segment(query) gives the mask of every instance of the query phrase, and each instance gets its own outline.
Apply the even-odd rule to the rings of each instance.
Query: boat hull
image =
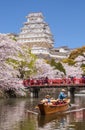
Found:
[[[60,112],[66,111],[69,107],[70,100],[69,99],[65,102],[67,103],[60,104],[58,105],[54,105],[44,104],[42,103],[38,104],[38,105],[41,115],[46,115],[55,113]]]

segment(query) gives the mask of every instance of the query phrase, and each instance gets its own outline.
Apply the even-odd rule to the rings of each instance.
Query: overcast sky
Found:
[[[81,47],[85,45],[85,0],[1,0],[0,3],[0,33],[17,33],[17,35],[20,31],[20,27],[21,29],[23,27],[23,23],[26,22],[26,16],[30,13],[37,12],[41,12],[43,13],[45,22],[47,22],[50,28],[54,38],[54,46],[57,47],[63,46],[67,46],[70,48],[76,48]]]

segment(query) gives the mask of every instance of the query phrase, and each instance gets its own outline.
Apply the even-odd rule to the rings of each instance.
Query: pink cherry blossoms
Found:
[[[29,56],[24,53],[24,52],[20,46],[17,42],[11,39],[5,34],[0,34],[0,90],[2,91],[11,90],[15,91],[16,95],[25,96],[26,93],[25,93],[23,84],[22,83],[23,81],[21,79],[17,78],[17,75],[19,75],[19,71],[16,69],[14,69],[12,65],[7,64],[6,60],[8,59],[6,58],[11,58],[19,60],[17,61],[23,60],[24,62],[24,60],[29,63],[30,62],[32,57]],[[34,67],[37,71],[36,73],[32,75],[32,78],[34,78],[47,77],[52,79],[55,78],[62,78],[63,75],[64,77],[64,73],[59,71],[60,70],[54,69],[55,68],[49,65],[51,64],[47,64],[45,60],[43,59],[39,59],[37,58],[33,65],[34,65]],[[84,56],[79,56],[75,59],[76,63],[74,66],[69,66],[68,64],[62,63],[62,64],[66,71],[66,77],[71,76],[81,77],[83,73],[82,68],[81,70],[81,65],[82,63],[85,64],[85,54],[82,55]],[[24,59],[22,56],[21,60],[18,56],[18,53],[20,52],[23,53]],[[30,68],[29,67],[24,65],[23,69],[25,70],[23,71],[30,70]]]
[[[37,73],[36,76],[39,77],[48,77],[52,79],[55,78],[61,78],[63,74],[63,72],[58,71],[60,70],[53,69],[55,68],[46,63],[44,59],[38,59],[36,62]]]
[[[20,47],[18,46],[17,42],[14,41],[10,39],[9,38],[8,36],[4,34],[0,34],[0,89],[3,91],[11,89],[14,90],[17,95],[20,94],[18,95],[23,95],[25,94],[24,91],[21,90],[25,88],[24,87],[20,81],[17,77],[16,75],[18,74],[18,71],[14,70],[13,67],[8,65],[7,63],[6,65],[6,59],[9,57],[15,57],[17,55],[17,51],[20,51]]]

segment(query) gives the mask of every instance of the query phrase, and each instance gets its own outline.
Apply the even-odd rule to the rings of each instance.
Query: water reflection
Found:
[[[44,130],[42,129],[47,130],[80,130],[80,129],[83,130],[85,129],[85,97],[75,97],[73,102],[71,99],[72,103],[72,105],[70,109],[70,110],[65,113],[59,113],[46,116],[42,116],[38,114],[34,114],[36,113],[40,113],[39,112],[38,108],[36,111],[35,107],[39,101],[39,99],[10,99],[0,100],[0,130]],[[30,112],[30,111],[34,111],[32,112]],[[29,111],[28,113],[28,109]]]
[[[15,128],[16,125],[14,124],[16,124],[23,119],[24,121],[25,113],[25,108],[24,110],[25,106],[25,101],[16,100],[12,99],[7,99],[9,100],[1,100],[0,103],[0,130],[12,130],[14,126]]]
[[[85,118],[85,109],[79,109],[79,111],[75,111],[71,110],[73,111],[68,111],[68,113],[64,114],[66,113],[61,114],[51,115],[43,116],[39,116],[38,119],[38,123],[39,127],[44,129],[45,130],[46,130],[47,127],[49,130],[53,130],[51,129],[55,130],[58,129],[58,130],[62,129],[63,130],[71,130],[69,129],[74,130],[81,130],[78,128],[81,128],[82,130],[84,130],[85,127],[85,126],[83,126],[84,128],[82,129],[82,128],[81,124],[84,125],[84,124]],[[78,124],[78,127],[77,126]]]
[[[48,123],[53,121],[54,122],[55,120],[56,123],[60,123],[59,122],[64,126],[66,118],[66,115],[64,114],[60,114],[56,113],[58,114],[54,114],[43,116],[39,115],[38,118],[38,126],[41,127],[42,127]]]
[[[37,121],[37,116],[35,116],[35,115],[31,113],[27,113],[24,121],[20,123],[20,128],[19,126],[18,130],[38,130]]]

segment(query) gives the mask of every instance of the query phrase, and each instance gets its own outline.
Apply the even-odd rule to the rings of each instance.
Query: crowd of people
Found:
[[[48,77],[36,78],[32,78],[24,79],[23,82],[24,86],[29,86],[36,85],[40,85],[53,84],[72,84],[70,83],[74,84],[78,84],[85,83],[85,77],[78,78],[76,77],[70,77],[70,76],[67,78],[63,78],[49,79]]]

